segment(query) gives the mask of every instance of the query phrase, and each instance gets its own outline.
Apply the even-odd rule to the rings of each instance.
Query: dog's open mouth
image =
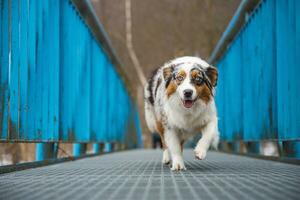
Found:
[[[191,108],[193,106],[194,102],[193,100],[184,100],[182,101],[185,108]]]

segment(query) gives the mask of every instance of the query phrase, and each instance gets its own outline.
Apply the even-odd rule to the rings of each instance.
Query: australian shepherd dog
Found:
[[[184,143],[188,138],[197,134],[202,134],[201,138],[194,149],[195,157],[200,160],[205,158],[208,150],[211,145],[216,148],[219,140],[218,123],[217,115],[214,97],[215,93],[215,88],[217,84],[218,73],[217,69],[198,57],[180,57],[168,62],[161,67],[154,71],[153,75],[145,86],[145,115],[147,124],[151,132],[159,133],[161,138],[163,149],[163,157],[162,162],[167,165],[172,160],[171,170],[186,170],[183,159],[183,147]]]

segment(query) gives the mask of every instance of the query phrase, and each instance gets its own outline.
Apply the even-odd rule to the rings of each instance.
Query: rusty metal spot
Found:
[[[272,102],[271,99],[269,103],[268,110],[269,118],[270,126],[273,127],[273,111],[272,106]]]
[[[242,140],[243,138],[243,131],[241,130],[239,131],[234,131],[233,133],[235,141]]]
[[[76,135],[73,129],[71,127],[68,131],[68,136],[67,140],[71,142],[75,141],[76,139]]]
[[[3,105],[0,105],[1,109],[0,107],[0,138],[2,138],[2,134],[3,128],[2,130],[3,126],[2,128],[3,118],[3,114],[2,109],[3,111],[2,106]]]
[[[2,84],[4,85],[0,85],[0,138],[2,138],[3,124],[4,113],[5,105],[5,92],[7,87],[6,84]]]
[[[42,133],[41,129],[38,129],[37,132],[37,138],[42,138]]]
[[[18,139],[18,130],[14,122],[9,118],[8,123],[8,139]]]
[[[274,138],[278,138],[277,123],[277,121],[276,116],[274,118],[274,113],[273,109],[272,98],[270,98],[269,101],[268,105],[268,109],[269,125],[271,125],[267,128],[269,133],[270,133],[270,136],[268,137]],[[276,111],[275,110],[275,115],[276,115]]]
[[[90,140],[91,141],[96,141],[96,137],[97,133],[95,131],[91,131]]]

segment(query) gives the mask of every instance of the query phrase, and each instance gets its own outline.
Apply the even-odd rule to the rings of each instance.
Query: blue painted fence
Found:
[[[140,145],[141,132],[135,104],[129,95],[127,87],[106,52],[94,37],[90,30],[70,0],[2,0],[0,4],[0,53],[1,57],[0,78],[0,141],[5,142],[15,141],[38,142],[76,142],[81,143],[116,142],[132,146]]]
[[[219,76],[217,102],[219,117],[220,130],[222,139],[230,142],[239,140],[248,142],[265,140],[284,141],[293,141],[300,140],[300,33],[300,1],[296,0],[266,0],[261,2],[251,15],[246,23],[237,35],[225,53],[217,62],[217,66],[219,70]],[[298,141],[298,156],[300,157],[300,147]]]

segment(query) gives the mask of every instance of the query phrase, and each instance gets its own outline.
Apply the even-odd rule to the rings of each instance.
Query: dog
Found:
[[[163,148],[163,156],[162,163],[169,164],[172,158],[171,170],[186,170],[183,159],[183,147],[184,143],[188,138],[200,133],[202,134],[201,138],[194,149],[195,157],[201,160],[205,158],[208,150],[211,145],[217,149],[219,138],[217,112],[214,99],[218,76],[217,69],[198,57],[192,57],[187,56],[174,59],[166,63],[154,71],[151,77],[144,87],[145,107],[145,117],[147,125],[152,133],[159,133]]]

